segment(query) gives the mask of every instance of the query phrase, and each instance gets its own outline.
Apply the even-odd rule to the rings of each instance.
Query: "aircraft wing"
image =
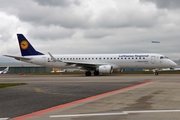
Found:
[[[75,64],[76,66],[85,67],[95,67],[103,64],[101,63],[102,64],[95,63],[81,62],[71,61],[67,61],[57,60],[49,51],[48,53],[53,61],[56,62],[63,62],[68,64],[66,65],[71,65]]]
[[[91,67],[95,67],[100,65],[104,65],[106,64],[99,63],[95,63],[83,62],[69,61],[61,61],[70,65],[76,64],[76,66],[82,66]]]
[[[67,64],[68,65],[74,65],[75,64],[77,66],[85,68],[94,67],[96,67],[102,65],[107,65],[104,63],[105,64],[101,63],[97,63],[83,62],[69,61],[65,61],[57,60],[52,54],[48,52],[48,53],[53,61],[56,62],[62,62]]]
[[[4,56],[13,58],[17,60],[30,60],[32,58],[28,58],[16,56],[6,55],[2,55]]]

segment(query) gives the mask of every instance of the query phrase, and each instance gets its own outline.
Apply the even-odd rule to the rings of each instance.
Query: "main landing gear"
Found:
[[[87,76],[91,76],[91,71],[86,71],[85,74]]]
[[[86,71],[85,74],[87,76],[91,76],[91,71]],[[99,75],[99,71],[94,71],[94,76],[98,76]]]
[[[99,75],[99,71],[94,71],[94,75],[97,76]]]

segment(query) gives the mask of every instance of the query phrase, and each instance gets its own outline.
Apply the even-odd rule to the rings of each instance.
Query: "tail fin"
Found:
[[[21,51],[21,55],[24,56],[39,55],[45,55],[43,53],[36,51],[33,47],[24,36],[23,34],[17,34],[17,37],[19,42],[19,46]]]

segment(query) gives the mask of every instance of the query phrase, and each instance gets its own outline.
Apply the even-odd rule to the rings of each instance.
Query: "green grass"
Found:
[[[9,87],[22,85],[26,85],[26,83],[0,83],[0,88],[4,88]]]

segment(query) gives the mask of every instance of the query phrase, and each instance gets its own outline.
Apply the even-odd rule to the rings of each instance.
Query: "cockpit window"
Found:
[[[164,59],[163,55],[162,57],[161,55],[160,59]]]
[[[165,56],[161,56],[160,59],[169,59],[169,58]]]

